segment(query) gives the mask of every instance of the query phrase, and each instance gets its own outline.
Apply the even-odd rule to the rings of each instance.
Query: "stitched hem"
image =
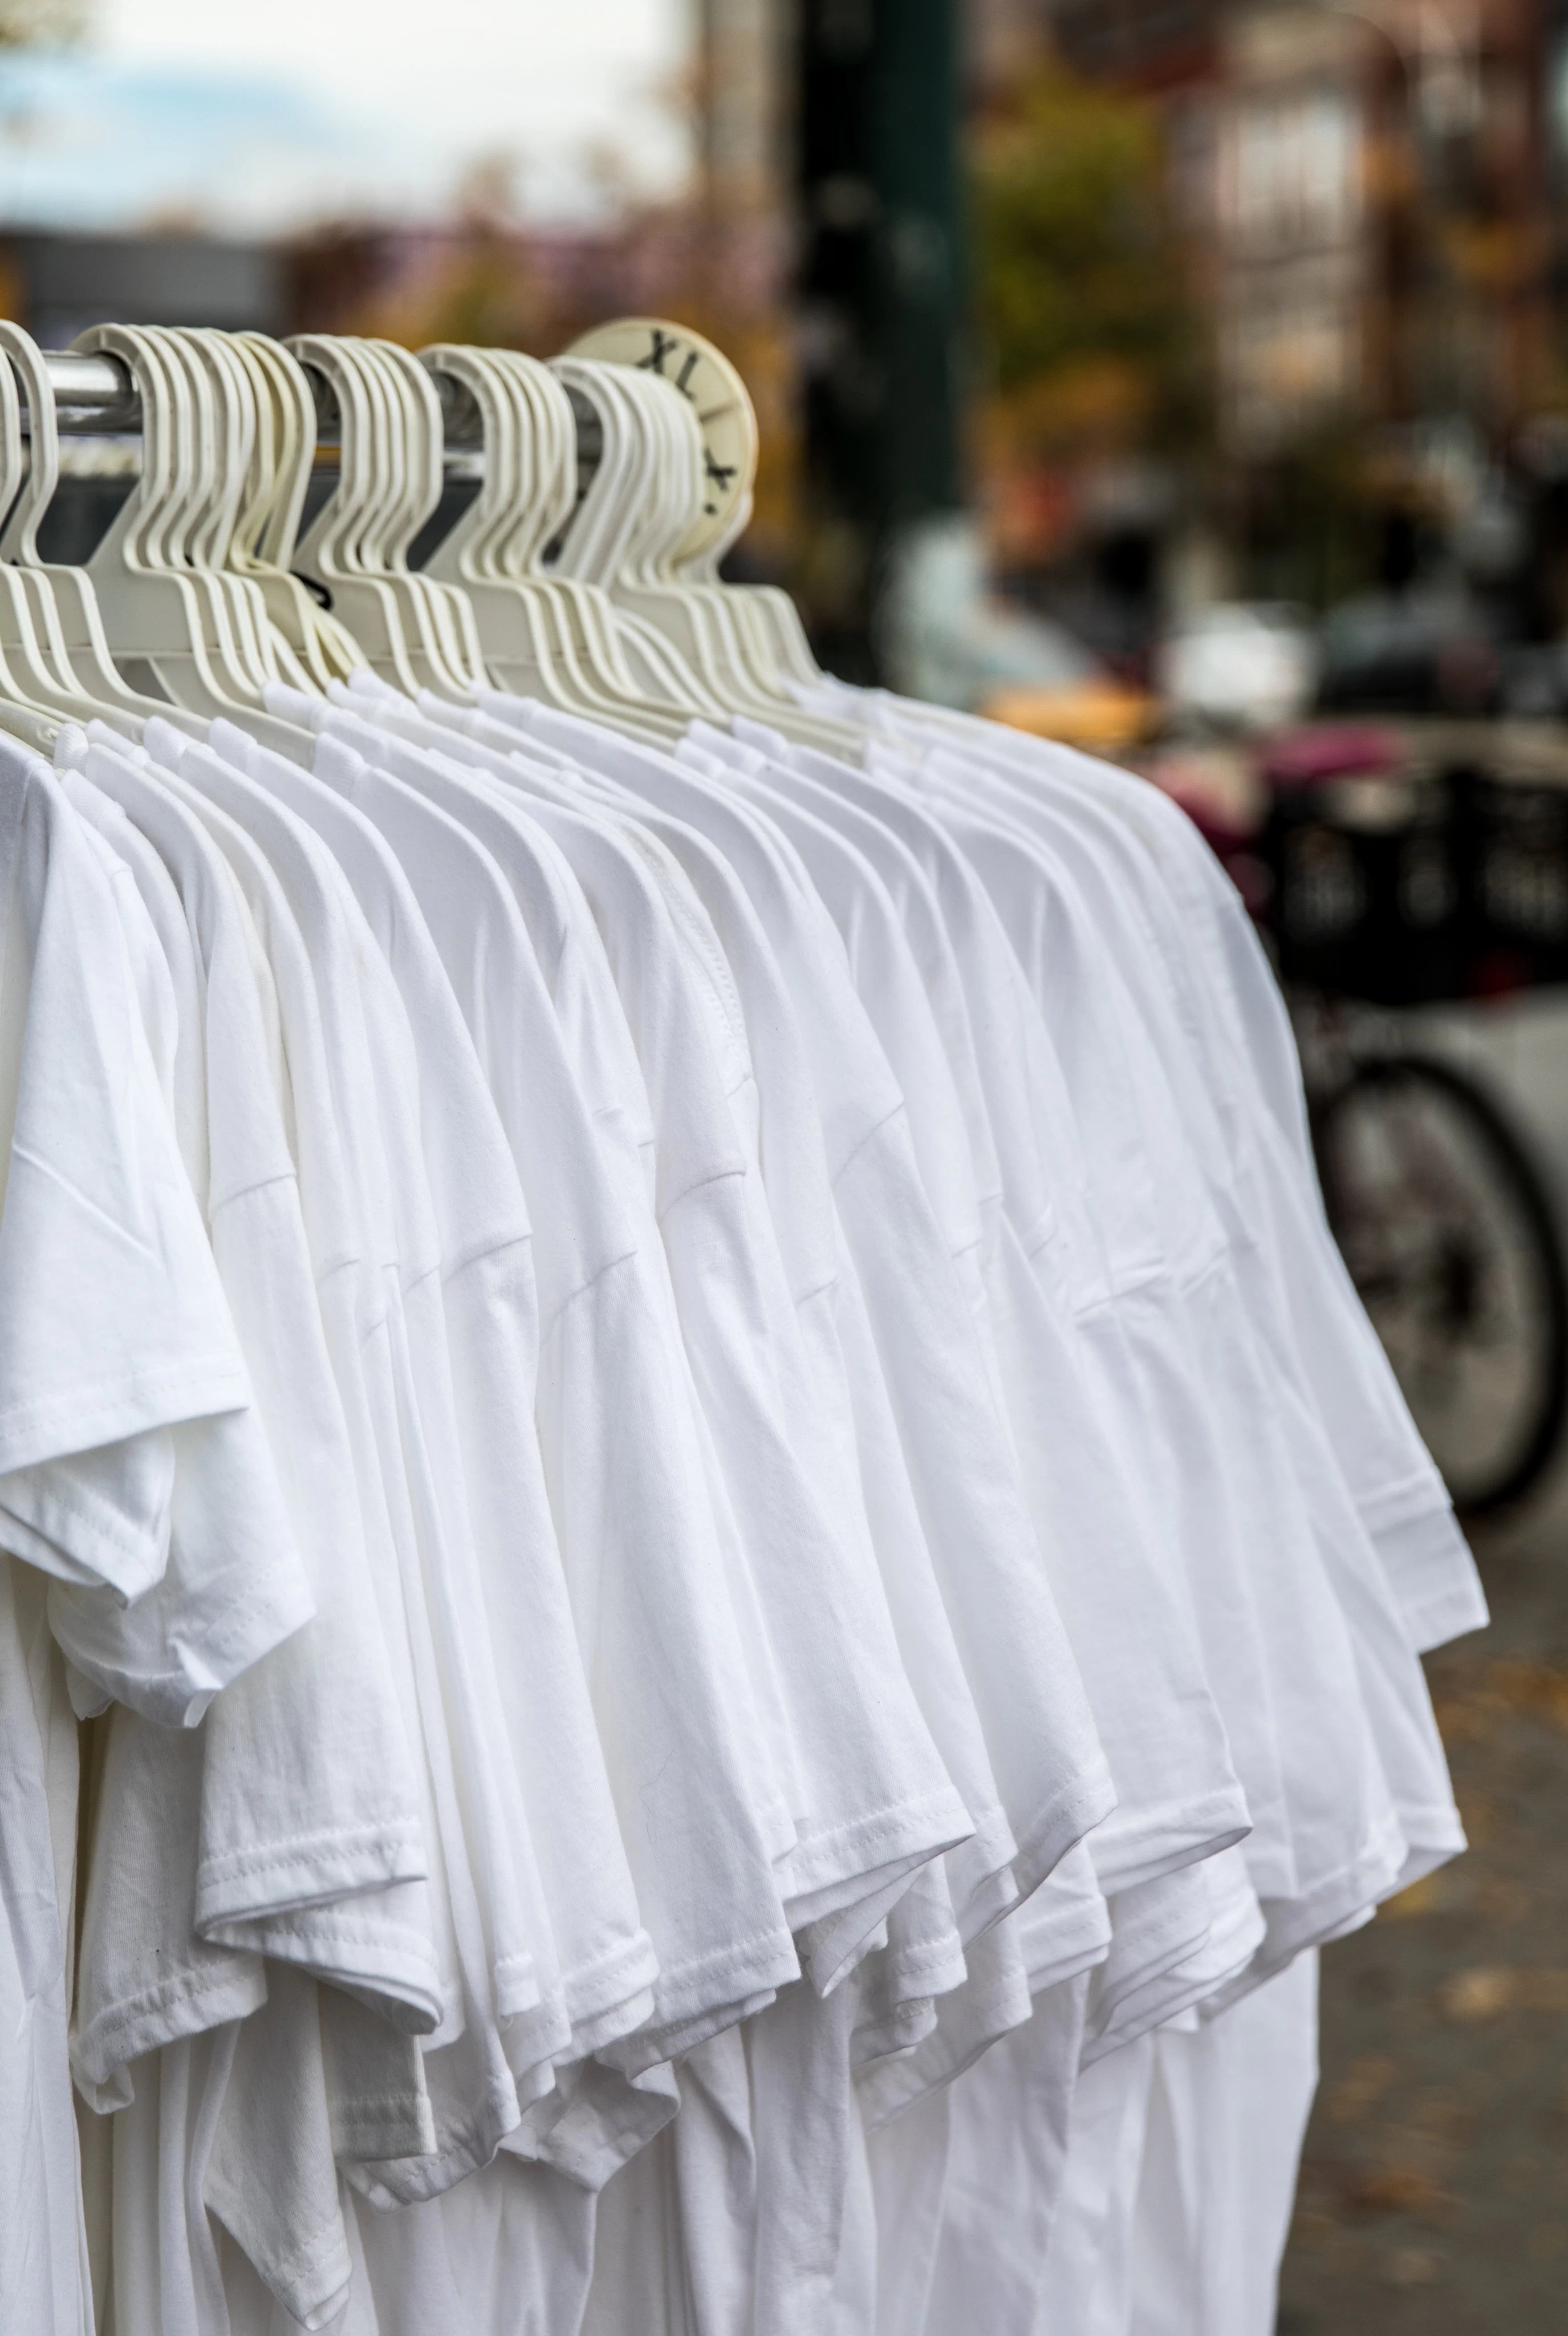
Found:
[[[150,1430],[248,1408],[252,1398],[248,1382],[231,1355],[217,1353],[159,1371],[133,1371],[73,1392],[72,1397],[15,1405],[0,1413],[0,1474],[97,1448]],[[100,1387],[115,1389],[113,1399],[94,1403]]]
[[[893,2007],[887,2016],[853,2030],[851,2046],[851,2069],[859,2097],[861,2073],[899,2059],[906,2062],[939,2028],[935,2001],[928,1998],[909,2000]]]
[[[836,1843],[833,1862],[842,1869],[838,1876],[810,1889],[796,1888],[793,1857],[784,1858],[779,1882],[790,1930],[811,1940],[809,1961],[814,1973],[832,1956],[847,1923],[856,1943],[872,1923],[857,1924],[857,1909],[872,1901],[885,1909],[890,1890],[900,1895],[918,1870],[965,1842],[970,1830],[969,1816],[956,1797],[940,1796],[921,1815],[888,1826],[880,1843],[872,1827],[857,1841],[854,1827]]]
[[[1411,1864],[1410,1818],[1403,1812],[1398,1818],[1383,1822],[1355,1858],[1297,1899],[1262,1903],[1267,1931],[1249,1969],[1249,1984],[1255,1984],[1282,1969],[1306,1949],[1342,1932],[1403,1885]],[[1445,1830],[1453,1844],[1437,1849],[1430,1863],[1441,1863],[1466,1846],[1453,1815]],[[1230,1984],[1238,1992],[1247,1991],[1238,1981]],[[1233,2000],[1228,1989],[1220,2001]]]
[[[294,2320],[308,2330],[321,2329],[340,2308],[352,2279],[352,2265],[339,2210],[297,2246],[274,2255],[264,2252],[260,2258],[250,2254],[234,2224],[244,2218],[237,2211],[239,2201],[226,2195],[223,2185],[215,2185],[205,2194],[205,2203],[235,2239],[274,2298]]]
[[[217,1927],[209,1935],[213,1944],[287,1963],[343,1989],[404,2033],[422,2037],[435,2034],[447,2010],[430,1940],[404,1925],[355,1920],[330,1908],[307,1909],[294,1915]]]
[[[341,2171],[355,2190],[372,2204],[384,2208],[420,2203],[441,2195],[467,2175],[491,2163],[504,2137],[521,2123],[521,2112],[514,2088],[509,2080],[505,2085],[492,2083],[470,2113],[461,2117],[443,2117],[433,2123],[433,2150],[414,2157],[344,2162]]]
[[[163,1498],[157,1523],[147,1531],[129,1531],[122,1513],[63,1475],[56,1475],[44,1485],[28,1488],[34,1494],[28,1514],[4,1500],[5,1484],[0,1482],[0,1540],[18,1556],[67,1586],[90,1591],[106,1588],[121,1608],[128,1605],[163,1578],[169,1555],[169,1502]],[[172,1461],[168,1487],[172,1490]]]
[[[71,2043],[71,2064],[77,2087],[90,2106],[99,2106],[94,2097],[112,2088],[118,2073],[144,2052],[251,2014],[267,2001],[266,1975],[259,1957],[247,1954],[229,1959],[217,1971],[185,1971],[170,1974],[150,1989],[102,2009]]]
[[[953,2082],[994,2043],[1028,2023],[1034,2003],[1024,1981],[1015,1973],[967,2000],[961,2034],[948,2036],[940,2024],[909,2059],[895,2061],[885,2059],[869,2062],[856,2073],[856,2097],[868,2127],[874,2131],[919,2100]]]
[[[1423,1519],[1428,1515],[1452,1520],[1452,1505],[1435,1467],[1429,1464],[1427,1468],[1415,1470],[1368,1493],[1358,1493],[1355,1497],[1356,1509],[1374,1536],[1386,1528]]]
[[[648,2026],[601,2049],[594,2058],[634,2082],[667,2061],[675,2061],[716,2036],[767,2009],[775,2000],[781,1981],[710,2006],[684,2022]]]
[[[194,1927],[204,1935],[215,1925],[266,1915],[282,1914],[402,1882],[426,1879],[428,1868],[419,1819],[402,1816],[287,1837],[272,1845],[212,1853],[203,1857],[198,1870]]]
[[[1108,1765],[1101,1760],[1067,1782],[1047,1799],[1027,1827],[1016,1828],[1020,1847],[1013,1867],[1021,1897],[1029,1897],[1072,1848],[1103,1822],[1118,1805]]]
[[[1237,1788],[1217,1791],[1196,1801],[1135,1812],[1117,1808],[1091,1838],[1088,1845],[1099,1886],[1108,1895],[1133,1888],[1202,1861],[1248,1838],[1252,1827],[1243,1794]]]
[[[947,1789],[891,1804],[875,1814],[818,1831],[804,1830],[782,1863],[792,1886],[790,1896],[875,1874],[901,1857],[911,1856],[924,1861],[950,1850],[968,1839],[974,1830],[969,1813],[955,1792]]]
[[[1183,1978],[1181,1965],[1118,2004],[1115,2018],[1098,2034],[1083,2044],[1080,2065],[1086,2068],[1188,2011],[1205,2006],[1240,1983],[1256,1962],[1256,1942],[1249,1943],[1245,1930],[1236,1931],[1231,1966],[1216,1971],[1212,1967]],[[1191,1961],[1201,1961],[1202,1951]]]
[[[609,2016],[629,1997],[648,1992],[656,1986],[659,1976],[657,1956],[648,1932],[640,1931],[632,1937],[577,1965],[560,1980],[561,1996],[575,2033],[579,2026]]]
[[[654,1987],[649,1982],[589,2019],[573,2022],[568,2054],[560,2056],[557,2065],[568,2065],[569,2061],[598,2055],[627,2036],[647,2026],[655,2014]]]

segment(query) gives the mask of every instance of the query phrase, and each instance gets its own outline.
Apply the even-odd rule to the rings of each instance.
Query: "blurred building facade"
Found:
[[[1563,0],[978,0],[978,56],[1001,71],[1029,42],[1050,44],[1075,71],[1144,92],[1164,115],[1173,202],[1188,226],[1213,334],[1224,444],[1242,459],[1264,455],[1306,431],[1342,422],[1461,418],[1495,444],[1562,395],[1559,330],[1568,278],[1562,208],[1568,108]]]

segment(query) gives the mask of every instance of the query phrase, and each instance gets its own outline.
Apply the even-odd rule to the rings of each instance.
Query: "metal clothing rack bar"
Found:
[[[141,427],[140,399],[131,370],[121,359],[106,354],[44,351],[45,366],[55,397],[58,430],[66,435],[134,434]],[[438,373],[433,378],[442,408],[448,469],[472,474],[483,434],[479,410],[471,392],[453,376]],[[585,484],[602,454],[602,424],[589,402],[575,390],[570,393],[577,423],[579,469]],[[329,384],[314,367],[306,367],[317,407],[318,445],[329,449],[338,442],[338,412]],[[24,435],[31,433],[25,406],[21,419]]]
[[[59,429],[64,433],[78,434],[89,433],[122,433],[140,428],[140,404],[129,369],[113,356],[65,351],[45,352],[45,365],[54,391]],[[24,430],[28,426],[24,409]]]
[[[44,351],[45,367],[54,391],[59,430],[63,433],[124,433],[140,430],[140,400],[130,367],[113,355],[67,351]],[[449,444],[477,445],[480,436],[479,412],[468,392],[453,380],[443,375],[436,379]],[[326,381],[312,369],[307,369],[317,403],[320,443],[335,443],[337,433],[337,408]]]

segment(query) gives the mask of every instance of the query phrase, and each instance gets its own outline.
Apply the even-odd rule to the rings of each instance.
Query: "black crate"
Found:
[[[1468,993],[1510,986],[1559,983],[1568,978],[1568,793],[1557,788],[1480,778],[1474,786],[1465,871],[1475,936],[1475,949],[1468,972]]]
[[[1421,780],[1342,782],[1281,793],[1272,804],[1263,841],[1271,881],[1265,915],[1283,978],[1375,1003],[1400,1006],[1499,994],[1523,987],[1568,980],[1568,791],[1456,767]]]

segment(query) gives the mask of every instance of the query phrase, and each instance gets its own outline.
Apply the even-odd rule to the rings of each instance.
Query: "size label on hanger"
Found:
[[[705,495],[702,515],[678,549],[677,560],[690,560],[723,536],[755,480],[758,445],[756,417],[743,378],[729,359],[708,340],[687,327],[663,319],[630,316],[597,326],[570,346],[570,355],[620,365],[656,375],[679,392],[692,405],[701,427],[704,449]]]

